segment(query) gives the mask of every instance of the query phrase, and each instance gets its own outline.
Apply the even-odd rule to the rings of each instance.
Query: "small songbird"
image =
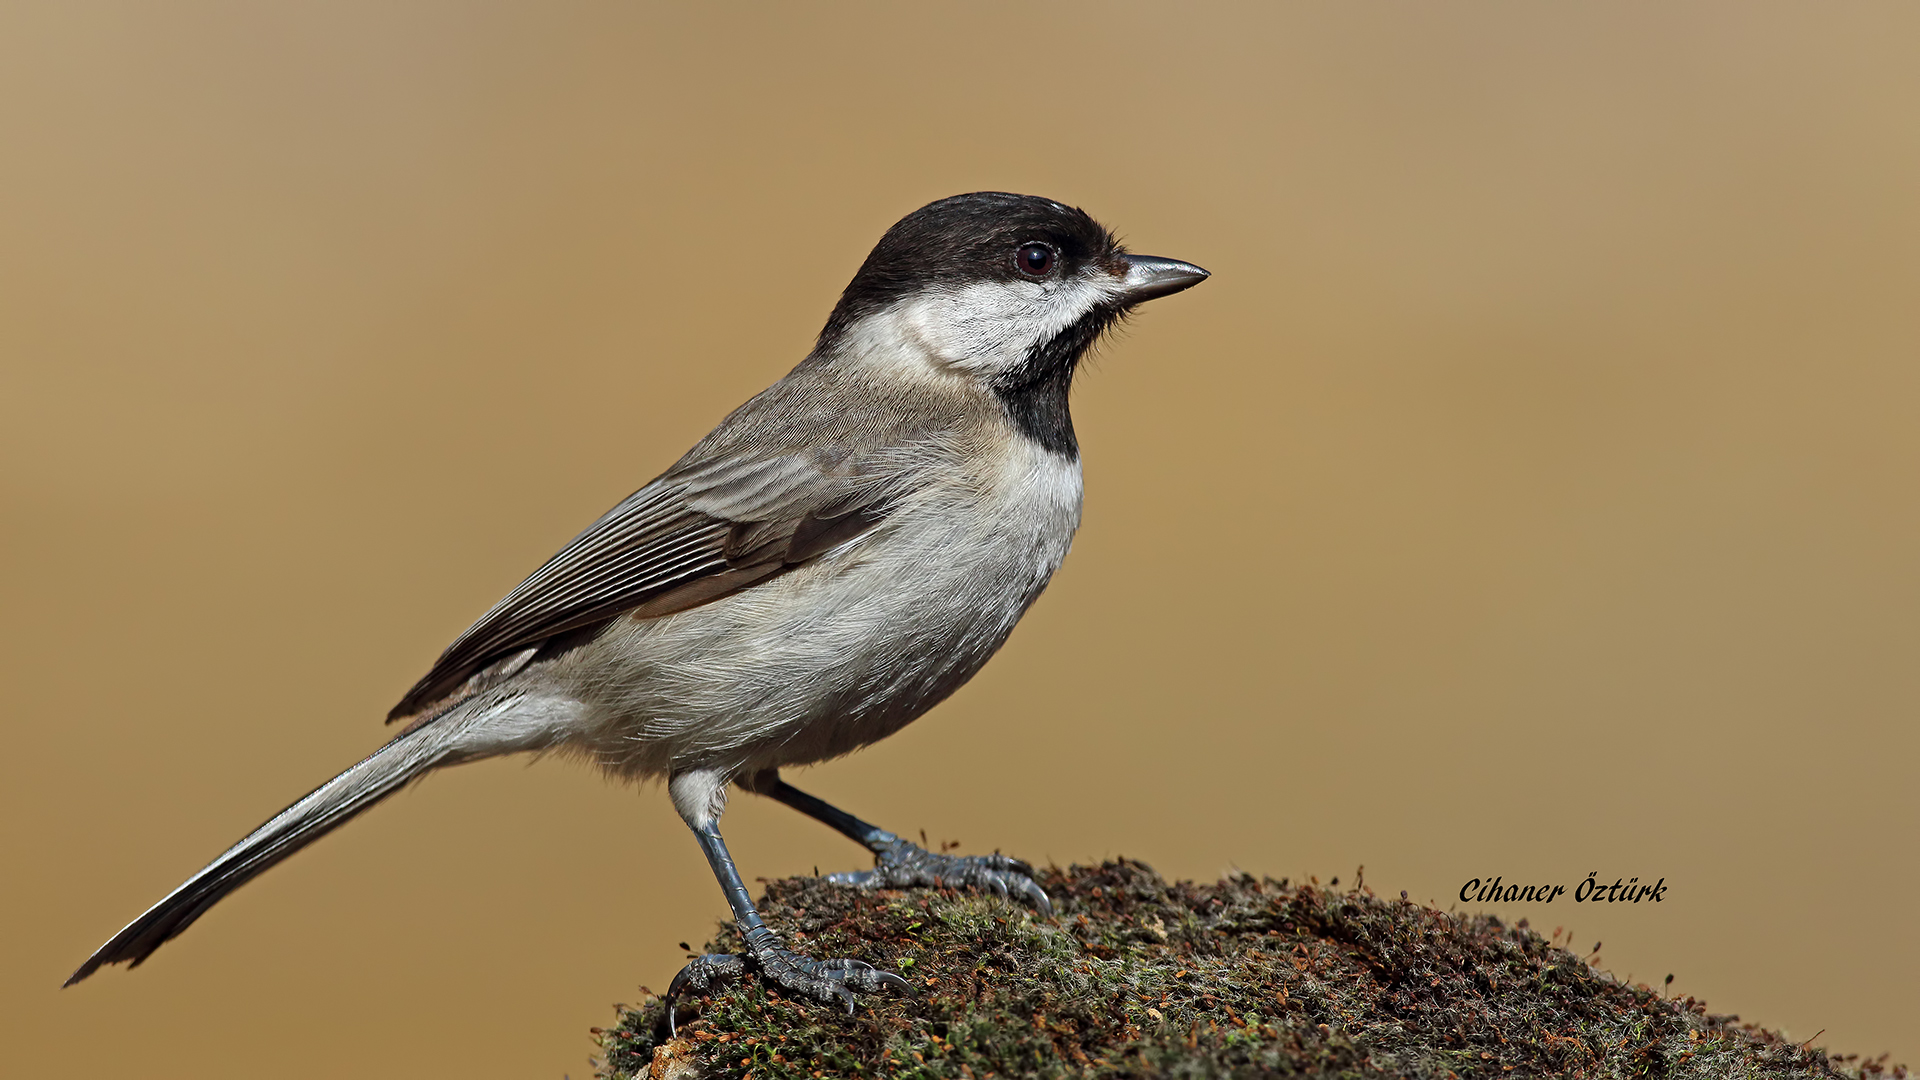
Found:
[[[263,824],[110,939],[66,981],[74,984],[107,963],[140,963],[226,895],[282,859],[433,769],[514,752],[570,751],[623,778],[665,777],[672,802],[707,855],[746,943],[746,956],[699,956],[676,977],[675,990],[702,989],[749,968],[790,993],[830,1003],[905,981],[855,960],[810,958],[788,949],[761,919],[717,829],[730,784],[783,802],[841,831],[875,853],[874,870],[830,875],[849,887],[957,886],[1017,895],[1050,912],[1049,900],[1017,858],[935,854],[787,785],[778,770],[841,756],[895,732],[959,688],[1002,644],[1066,555],[1082,510],[1081,466],[1067,401],[1078,361],[1138,303],[1188,288],[1209,275],[1188,262],[1132,254],[1083,211],[1037,197],[985,192],[945,198],[911,213],[886,232],[842,294],[810,354],[787,375],[732,413],[665,473],[616,505],[463,633],[389,714],[406,725],[397,737]]]

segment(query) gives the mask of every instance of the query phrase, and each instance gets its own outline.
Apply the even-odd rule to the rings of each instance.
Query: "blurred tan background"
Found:
[[[1604,946],[1607,967],[1837,1049],[1920,1060],[1914,768],[1920,700],[1920,13],[1899,4],[1031,6],[638,9],[634,4],[10,4],[0,8],[0,428],[6,750],[0,758],[0,1071],[10,1075],[580,1077],[611,1003],[663,985],[725,905],[661,790],[622,790],[567,762],[492,762],[436,776],[247,887],[144,966],[55,990],[93,947],[258,822],[382,741],[381,715],[452,637],[575,532],[804,354],[838,291],[886,225],[929,199],[982,187],[1041,193],[1087,207],[1145,252],[1197,260],[1216,274],[1201,290],[1150,306],[1082,381],[1074,404],[1088,463],[1086,524],[1064,571],[999,659],[953,700],[891,741],[799,781],[886,827],[1063,862],[1135,855],[1170,875],[1336,876],[1451,907],[1467,879],[1667,878],[1664,905],[1501,909]],[[740,797],[726,826],[749,877],[866,865],[863,851],[787,810]]]

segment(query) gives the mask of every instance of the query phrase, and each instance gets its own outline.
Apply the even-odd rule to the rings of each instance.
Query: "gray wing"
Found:
[[[572,541],[449,646],[435,664],[388,715],[390,721],[412,716],[452,693],[476,673],[506,657],[562,633],[597,624],[624,613],[652,618],[699,605],[774,577],[868,531],[886,517],[898,489],[852,463],[819,454],[798,453],[752,459],[732,458],[677,468],[621,502]]]

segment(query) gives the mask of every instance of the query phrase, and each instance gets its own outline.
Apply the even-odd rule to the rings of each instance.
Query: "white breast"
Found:
[[[959,687],[997,650],[1065,557],[1080,518],[1080,466],[1023,438],[1005,437],[987,453],[974,452],[901,503],[880,528],[790,573],[716,602],[663,618],[629,623],[583,650],[581,669],[603,673],[597,683],[577,688],[589,719],[572,742],[618,773],[643,776],[696,767],[740,771],[816,761],[846,753],[899,729]]]

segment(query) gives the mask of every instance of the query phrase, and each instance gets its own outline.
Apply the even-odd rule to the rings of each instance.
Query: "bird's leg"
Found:
[[[839,1001],[851,1015],[857,992],[873,992],[889,986],[904,990],[909,984],[900,976],[854,959],[815,960],[789,950],[761,918],[717,828],[717,813],[688,815],[682,788],[690,786],[700,788],[708,803],[722,803],[697,776],[691,786],[676,775],[669,786],[684,815],[701,819],[689,823],[721,886],[746,945],[746,957],[723,954],[705,954],[690,961],[674,978],[667,991],[669,1027],[674,1024],[673,1003],[681,994],[709,992],[737,978],[749,965],[758,968],[762,978],[790,993],[830,1004]]]
[[[952,886],[988,891],[1005,898],[1017,892],[1044,914],[1052,914],[1050,899],[1032,878],[1033,868],[1022,860],[999,854],[964,856],[930,852],[920,846],[862,820],[784,782],[773,769],[739,780],[745,790],[775,799],[829,825],[874,852],[876,859],[873,870],[832,873],[825,878],[833,883],[868,889],[920,886]]]

